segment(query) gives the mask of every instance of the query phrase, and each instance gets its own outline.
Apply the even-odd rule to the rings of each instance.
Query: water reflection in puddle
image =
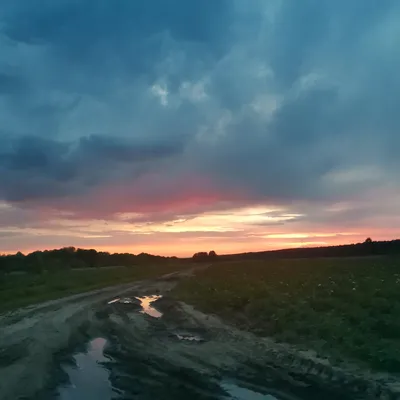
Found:
[[[231,399],[238,400],[278,400],[277,398],[271,395],[266,395],[247,389],[231,383],[224,382],[220,386],[230,395]]]
[[[153,296],[136,297],[141,303],[141,307],[144,309],[140,312],[149,315],[155,318],[160,318],[163,314],[156,309],[150,304],[163,297],[160,295],[151,295]]]
[[[188,334],[183,333],[179,334],[180,333],[176,334],[176,337],[180,340],[192,342],[203,342],[204,340],[204,339],[198,336],[195,336]]]
[[[103,351],[106,344],[106,340],[102,338],[97,338],[89,342],[87,353],[77,353],[74,357],[77,366],[65,366],[64,369],[68,374],[70,379],[70,385],[59,389],[59,400],[110,400],[114,395],[111,384],[109,380],[109,373],[101,364],[101,362],[110,361],[104,355]]]

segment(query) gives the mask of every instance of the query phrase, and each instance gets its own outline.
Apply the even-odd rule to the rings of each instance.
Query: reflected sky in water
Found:
[[[236,385],[232,383],[227,383],[225,382],[221,384],[222,388],[228,392],[232,399],[237,400],[280,400],[275,397],[271,395],[266,395],[259,393],[253,391]]]
[[[151,305],[153,302],[161,298],[163,296],[154,295],[149,296],[137,297],[136,298],[141,301],[141,305],[143,309],[141,312],[151,316],[155,318],[160,318],[163,314]]]
[[[76,367],[70,366],[65,366],[64,369],[68,374],[70,379],[70,385],[60,388],[58,400],[108,400],[113,397],[113,393],[111,384],[109,380],[109,371],[103,367],[101,363],[108,360],[104,355],[104,348],[107,342],[104,338],[97,338],[89,342],[87,353],[79,353],[74,356],[76,363]]]

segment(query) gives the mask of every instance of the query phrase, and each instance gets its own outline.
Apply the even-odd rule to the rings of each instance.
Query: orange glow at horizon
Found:
[[[293,208],[259,205],[204,212],[186,217],[171,217],[171,221],[156,217],[152,223],[147,214],[122,212],[105,219],[77,218],[70,218],[63,213],[41,225],[24,226],[20,227],[11,226],[3,228],[2,232],[10,236],[8,242],[3,239],[2,253],[15,253],[19,251],[27,253],[37,250],[41,250],[72,246],[79,248],[93,248],[100,251],[139,253],[144,252],[158,255],[187,257],[196,252],[213,250],[220,254],[227,254],[299,247],[311,247],[346,244],[363,242],[367,236],[377,240],[390,240],[400,236],[400,229],[388,227],[384,218],[380,225],[374,222],[374,226],[367,224],[357,224],[353,226],[321,224],[317,224],[311,220],[307,221],[307,215]],[[331,206],[327,212],[334,213],[344,208]]]
[[[139,244],[114,245],[79,242],[71,243],[65,246],[72,246],[78,248],[95,249],[98,251],[102,251],[114,253],[130,253],[134,254],[145,253],[164,256],[191,257],[195,252],[213,250],[220,254],[231,254],[285,249],[307,247],[318,247],[359,243],[364,241],[368,234],[346,235],[339,233],[337,235],[321,236],[327,238],[322,240],[314,236],[316,240],[309,240],[306,238],[294,242],[290,236],[297,236],[288,234],[286,240],[269,240],[252,236],[245,238],[238,237],[226,238],[181,238],[174,240],[173,237],[169,239],[163,238],[164,241],[146,244],[145,243]],[[38,250],[48,250],[64,246],[40,246],[38,247],[20,249],[25,254]],[[373,240],[392,240],[397,236],[385,235],[374,235]],[[18,250],[2,251],[3,254],[14,254]]]

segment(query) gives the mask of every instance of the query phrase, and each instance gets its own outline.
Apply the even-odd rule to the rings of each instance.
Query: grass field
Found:
[[[165,264],[127,267],[111,268],[74,269],[55,272],[45,272],[41,274],[28,273],[19,275],[4,275],[0,276],[0,313],[9,310],[43,301],[62,297],[99,288],[150,278],[178,270],[185,267],[183,264]]]
[[[278,341],[291,343],[315,350],[322,355],[327,355],[335,359],[350,359],[366,364],[375,369],[393,372],[400,372],[400,258],[371,258],[345,258],[309,259],[224,263],[216,263],[208,269],[198,273],[193,279],[182,281],[174,291],[173,296],[192,304],[205,312],[216,314],[239,327],[250,330],[258,334],[273,337]]]

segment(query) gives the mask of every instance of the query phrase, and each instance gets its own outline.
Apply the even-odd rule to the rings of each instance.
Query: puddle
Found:
[[[122,298],[124,299],[120,299],[119,302],[119,303],[126,304],[135,304],[137,303],[130,298]]]
[[[138,303],[137,299],[133,300],[132,298],[126,297],[124,298],[116,298],[111,300],[107,302],[108,305],[117,303],[124,304],[138,304]]]
[[[112,389],[112,386],[109,380],[109,373],[100,363],[110,360],[104,356],[103,350],[107,342],[104,338],[96,338],[89,343],[87,352],[74,355],[76,366],[65,366],[64,369],[68,374],[70,379],[70,385],[60,389],[58,399],[63,400],[109,400],[116,397]]]
[[[163,314],[156,309],[150,304],[163,297],[160,295],[151,295],[153,296],[136,297],[141,303],[141,307],[144,309],[140,312],[155,318],[160,318]]]
[[[150,304],[163,297],[160,295],[149,295],[151,296],[136,297],[132,299],[128,297],[124,298],[115,298],[107,302],[108,305],[116,303],[123,304],[130,304],[139,305],[138,301],[140,302],[140,306],[142,309],[140,312],[148,315],[155,318],[160,318],[163,314],[156,309]]]
[[[204,340],[204,339],[198,336],[195,336],[187,334],[176,334],[176,337],[180,340],[195,342],[203,342]]]
[[[232,383],[227,383],[225,382],[220,385],[229,395],[231,399],[238,400],[280,400],[275,397],[271,395],[267,395],[256,392],[239,386]]]

